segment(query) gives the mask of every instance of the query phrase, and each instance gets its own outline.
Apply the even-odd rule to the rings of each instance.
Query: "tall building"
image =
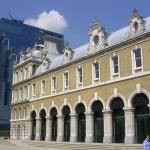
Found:
[[[129,21],[129,25],[109,34],[104,27],[99,22],[97,17],[88,32],[89,38],[88,43],[76,49],[72,49],[67,46],[64,49],[64,53],[58,56],[52,57],[51,49],[41,45],[40,48],[36,47],[29,50],[29,52],[22,55],[19,63],[14,66],[13,71],[12,99],[11,120],[11,139],[46,140],[50,141],[83,142],[112,143],[142,143],[146,135],[150,133],[150,17],[144,19],[135,9]],[[56,48],[54,53],[59,53]]]
[[[58,51],[60,53],[62,53],[64,42],[63,35],[48,31],[34,27],[25,24],[24,25],[22,21],[5,19],[6,18],[1,18],[0,21],[0,72],[0,131],[3,130],[7,130],[9,129],[10,119],[10,108],[11,94],[12,74],[12,68],[13,64],[17,62],[18,60],[17,56],[23,51],[24,52],[27,48],[32,46],[36,43],[40,43],[42,44],[44,39],[47,38],[54,44],[50,44],[55,46],[55,43],[57,43]]]

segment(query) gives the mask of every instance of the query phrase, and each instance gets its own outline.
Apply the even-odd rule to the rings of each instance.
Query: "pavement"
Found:
[[[51,148],[39,147],[35,147],[31,145],[28,145],[22,141],[19,141],[15,140],[17,141],[5,140],[0,140],[0,150],[59,150],[57,149]]]

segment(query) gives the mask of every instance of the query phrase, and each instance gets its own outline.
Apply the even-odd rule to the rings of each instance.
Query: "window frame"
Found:
[[[82,86],[83,86],[83,67],[81,67],[79,66],[76,70],[76,81],[77,85],[76,83],[77,87]],[[82,73],[80,74],[79,70],[81,70]],[[81,82],[80,80],[80,76],[82,80]]]
[[[64,91],[69,89],[69,75],[69,71],[65,71],[63,75],[63,89]],[[68,78],[67,81],[65,77],[66,77],[67,74]],[[68,84],[66,84],[67,82]]]
[[[92,81],[95,82],[99,82],[100,80],[100,62],[95,61],[92,65]],[[98,73],[99,77],[97,79],[96,76],[96,71],[95,66],[97,63],[99,68]]]
[[[56,92],[57,79],[56,75],[53,75],[51,78],[51,94],[57,93]],[[55,78],[55,83],[54,81]]]
[[[131,52],[132,58],[132,73],[141,72],[142,71],[143,73],[143,53],[142,46],[137,46],[137,44],[134,48],[134,50],[133,48]],[[136,66],[137,63],[136,62],[135,51],[137,50],[140,49],[140,53],[141,57],[140,56],[141,62],[141,66],[139,67]]]

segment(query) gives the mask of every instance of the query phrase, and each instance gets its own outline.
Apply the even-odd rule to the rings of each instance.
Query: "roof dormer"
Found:
[[[93,25],[91,26],[88,32],[89,38],[90,36],[89,48],[89,52],[98,51],[106,47],[107,45],[107,37],[108,33],[106,32],[104,27],[100,24],[99,19],[96,17],[95,17]]]
[[[138,11],[139,10],[135,9],[134,8],[132,16],[130,18],[130,31],[131,35],[135,35],[135,34],[143,32],[145,28],[145,23],[142,16],[140,16]]]
[[[64,49],[64,63],[70,62],[72,58],[73,52],[71,48],[69,48],[69,44],[67,42],[66,45]]]

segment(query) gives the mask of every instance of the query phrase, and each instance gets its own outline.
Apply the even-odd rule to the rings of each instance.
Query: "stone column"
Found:
[[[29,76],[29,79],[32,75],[32,64],[30,64],[29,67],[29,73],[27,79]]]
[[[64,125],[63,116],[59,115],[57,117],[58,122],[57,123],[57,141],[59,142],[63,141],[63,137],[64,133],[63,135],[64,131]]]
[[[104,118],[104,134],[103,143],[112,143],[112,111],[110,110],[105,110],[104,112],[103,110]]]
[[[36,137],[35,138],[36,140],[40,140],[41,136],[41,119],[40,118],[36,118]]]
[[[86,112],[86,137],[85,141],[88,142],[93,142],[93,134],[94,130],[93,125],[93,113],[92,112],[88,112],[87,114]]]
[[[77,128],[77,114],[70,114],[71,120],[71,129],[70,138],[70,142],[76,142],[77,140],[77,131],[78,133]]]
[[[125,143],[127,143],[131,144],[135,142],[135,126],[134,121],[135,123],[134,112],[134,108],[124,108],[125,114]]]
[[[28,132],[29,130],[28,134],[29,132],[28,139],[29,140],[33,139],[32,138],[32,119],[30,119],[29,122],[29,128]]]
[[[51,133],[52,129],[50,128],[52,128],[51,125],[51,118],[47,117],[46,120],[46,139],[44,140],[49,141],[51,141]]]

